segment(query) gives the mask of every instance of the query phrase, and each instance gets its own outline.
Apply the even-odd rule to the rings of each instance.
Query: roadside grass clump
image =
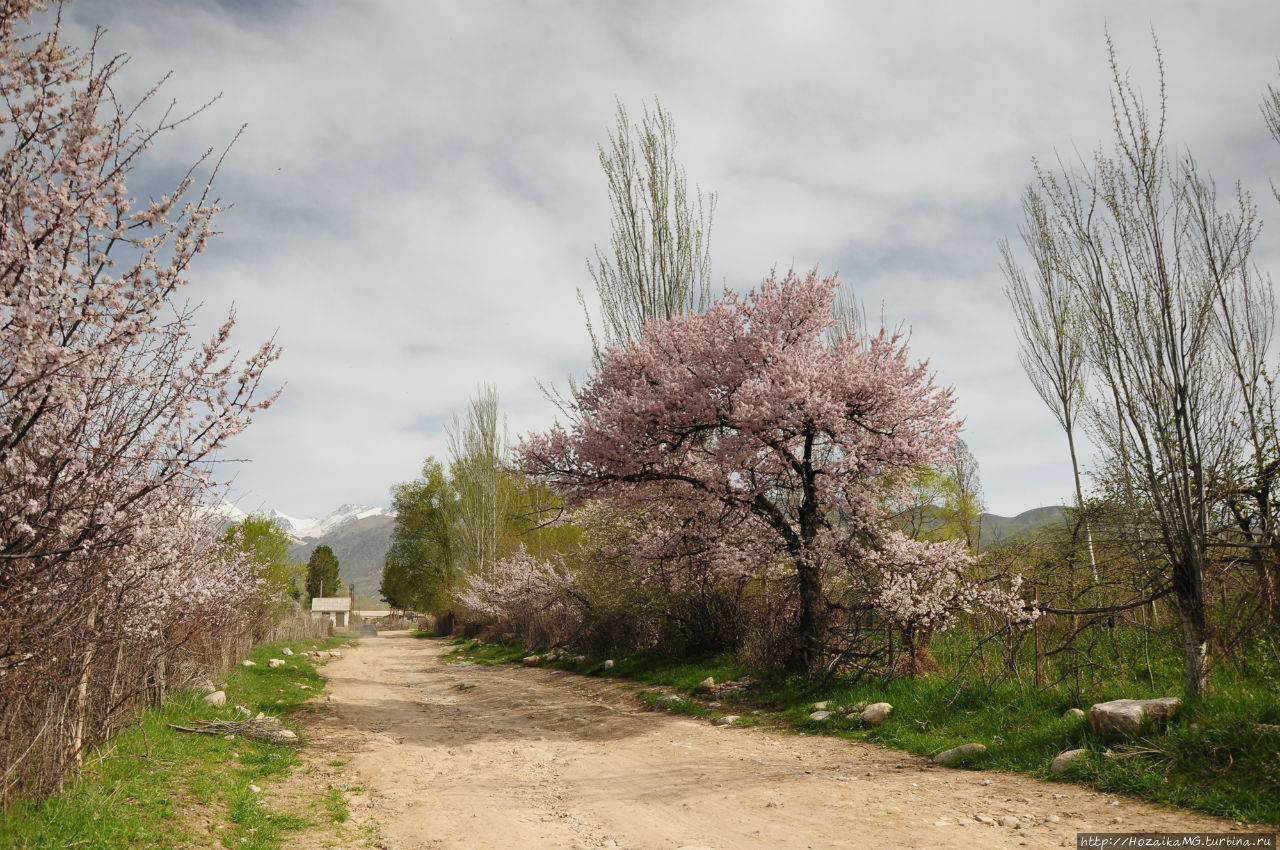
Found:
[[[1086,718],[1065,718],[1065,711],[1119,698],[1143,698],[1181,694],[1182,672],[1178,665],[1164,663],[1121,675],[1103,676],[1084,694],[1065,681],[1039,689],[1014,677],[988,682],[978,675],[901,677],[833,677],[824,681],[800,675],[753,671],[730,657],[674,658],[642,653],[616,657],[609,671],[598,658],[580,666],[565,658],[553,664],[589,675],[616,676],[665,690],[643,689],[640,699],[651,708],[664,693],[683,697],[663,708],[674,713],[710,718],[728,714],[742,715],[742,722],[767,724],[778,730],[829,735],[872,742],[929,758],[964,743],[982,743],[988,750],[957,765],[961,769],[1002,769],[1095,788],[1254,824],[1280,824],[1280,692],[1222,668],[1214,674],[1210,696],[1188,702],[1176,717],[1125,741],[1101,741],[1090,730]],[[488,663],[517,663],[529,651],[516,646],[459,642],[453,658]],[[710,675],[719,684],[749,675],[754,683],[737,696],[722,698],[696,693],[697,685]],[[885,701],[894,706],[886,723],[869,729],[857,714],[862,706]],[[1058,775],[1049,774],[1049,765],[1060,752],[1084,748],[1091,756]],[[831,714],[827,720],[810,720],[815,703],[826,701]]]
[[[249,786],[263,787],[289,774],[301,761],[296,748],[238,737],[182,733],[171,726],[190,726],[202,720],[239,719],[235,706],[286,718],[325,686],[308,657],[297,654],[286,658],[287,666],[271,669],[266,662],[287,646],[296,653],[314,648],[330,650],[349,639],[338,637],[280,642],[256,647],[248,656],[259,666],[247,668],[237,665],[226,673],[220,686],[227,694],[227,705],[216,709],[204,703],[203,694],[187,691],[172,692],[162,707],[145,710],[134,724],[87,754],[80,776],[40,802],[15,802],[0,812],[0,849],[73,847],[88,850],[129,847],[225,847],[270,850],[287,846],[288,834],[309,825],[297,815],[274,813]]]
[[[349,811],[343,789],[336,786],[330,785],[325,798],[325,806],[333,822],[338,823],[345,823],[349,818]]]

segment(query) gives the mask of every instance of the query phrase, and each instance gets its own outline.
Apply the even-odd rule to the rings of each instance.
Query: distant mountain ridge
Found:
[[[276,520],[290,537],[300,543],[308,540],[322,538],[335,532],[342,526],[375,517],[395,517],[392,512],[384,508],[355,504],[345,504],[321,518],[297,518],[283,513],[275,509],[269,509],[262,515]]]
[[[981,543],[982,547],[1030,533],[1045,527],[1066,522],[1068,518],[1065,506],[1045,506],[1025,511],[1014,517],[1005,517],[985,512],[982,517]]]

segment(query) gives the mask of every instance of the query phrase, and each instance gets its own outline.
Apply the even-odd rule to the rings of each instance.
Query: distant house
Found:
[[[332,617],[335,627],[344,628],[348,627],[348,621],[352,608],[352,599],[348,596],[340,597],[313,597],[311,601],[311,610],[313,619],[321,619],[327,617]]]

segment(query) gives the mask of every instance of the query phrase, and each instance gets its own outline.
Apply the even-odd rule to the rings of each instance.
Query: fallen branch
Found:
[[[215,735],[236,735],[275,744],[298,743],[298,737],[293,731],[281,726],[276,718],[241,720],[216,720],[202,721],[191,727],[172,724],[167,724],[172,728],[182,732]]]

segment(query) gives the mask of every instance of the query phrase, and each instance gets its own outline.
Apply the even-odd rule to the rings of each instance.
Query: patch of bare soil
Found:
[[[1017,775],[938,768],[918,756],[835,738],[774,733],[760,728],[716,727],[703,720],[644,710],[632,686],[553,670],[440,663],[449,644],[389,633],[362,641],[323,669],[332,695],[313,716],[309,777],[323,784],[328,763],[343,760],[341,781],[362,791],[347,795],[353,821],[342,829],[350,845],[406,850],[429,848],[716,848],[956,848],[1075,847],[1077,832],[1240,831],[1230,822]]]

